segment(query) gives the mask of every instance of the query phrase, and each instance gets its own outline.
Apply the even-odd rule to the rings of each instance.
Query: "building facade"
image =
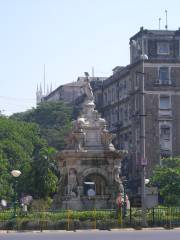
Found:
[[[83,103],[85,96],[85,94],[83,88],[84,81],[85,77],[78,77],[77,81],[76,81],[62,85],[59,86],[59,87],[52,91],[52,87],[50,93],[49,92],[45,93],[42,90],[41,84],[39,88],[37,88],[36,95],[36,103],[39,104],[39,103],[44,101],[47,102],[51,102],[62,101],[68,104],[79,105]],[[91,81],[95,89],[97,89],[96,93],[96,97],[98,94],[98,88],[97,88],[102,81],[106,79],[105,77],[89,77],[90,83]]]
[[[130,38],[130,65],[124,67],[116,67],[112,75],[102,83],[101,90],[101,94],[102,103],[99,109],[104,117],[108,122],[108,126],[111,132],[117,133],[114,142],[116,148],[128,150],[128,156],[125,160],[124,165],[124,171],[129,179],[138,177],[141,169],[142,155],[142,138],[145,138],[145,154],[147,162],[146,173],[146,178],[150,175],[155,165],[160,164],[163,157],[174,156],[180,155],[180,114],[179,110],[180,104],[180,29],[176,31],[160,30],[146,30],[141,28],[139,32]],[[145,133],[143,134],[142,130],[143,120],[145,124]]]
[[[105,78],[90,78],[94,94],[96,106],[98,110],[107,121],[109,130],[116,135],[114,142],[115,148],[127,150],[129,154],[124,158],[123,168],[124,174],[131,180],[140,178],[141,164],[143,160],[147,160],[146,177],[150,176],[155,165],[160,164],[163,157],[174,156],[180,155],[180,83],[180,29],[175,31],[165,30],[148,30],[141,28],[140,31],[130,38],[130,64],[124,67],[114,67],[112,76]],[[55,90],[43,99],[45,101],[55,101],[62,100],[69,103],[75,102],[75,99],[80,101],[83,96],[80,77],[77,82],[61,86]],[[142,159],[142,151],[145,142],[145,159]],[[143,124],[146,130],[143,133]]]

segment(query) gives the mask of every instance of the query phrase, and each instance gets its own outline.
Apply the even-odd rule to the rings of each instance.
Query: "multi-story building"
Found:
[[[129,178],[139,177],[140,165],[142,158],[143,137],[145,144],[145,154],[147,161],[146,173],[148,177],[156,164],[160,164],[163,157],[180,155],[180,113],[179,109],[180,105],[180,29],[176,31],[162,30],[146,30],[141,28],[139,32],[130,38],[130,65],[123,67],[116,67],[113,72],[113,75],[104,81],[99,89],[101,89],[101,97],[98,99],[103,99],[102,104],[98,103],[99,109],[108,122],[110,130],[116,134],[115,144],[118,148],[128,150],[128,156],[124,165],[124,169]],[[143,134],[143,124],[145,124],[145,131]]]
[[[107,120],[109,129],[117,135],[113,142],[117,148],[128,150],[128,154],[124,162],[123,170],[129,179],[135,179],[140,177],[140,167],[142,159],[142,151],[144,151],[147,161],[146,174],[147,178],[156,164],[161,164],[161,159],[164,157],[180,155],[180,113],[179,109],[180,105],[180,29],[175,31],[165,30],[148,30],[141,28],[140,31],[130,38],[130,64],[124,67],[114,67],[112,76],[108,78],[93,78],[91,82],[94,93],[97,109],[101,112],[103,117]],[[43,99],[46,101],[55,101],[62,100],[66,102],[74,102],[74,99],[81,100],[82,96],[81,87],[81,77],[77,82],[65,85],[58,88]],[[142,148],[145,142],[145,150]]]

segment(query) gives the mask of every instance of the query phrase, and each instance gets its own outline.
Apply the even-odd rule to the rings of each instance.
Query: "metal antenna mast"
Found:
[[[165,10],[166,19],[166,23],[165,28],[167,31],[168,27],[168,19],[167,10]]]

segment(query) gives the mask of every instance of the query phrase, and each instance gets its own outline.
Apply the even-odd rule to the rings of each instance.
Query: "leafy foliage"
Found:
[[[163,198],[166,205],[176,205],[180,206],[180,158],[170,158],[168,159],[163,159],[162,161],[162,165],[155,168],[153,175],[151,179],[152,184],[158,187],[160,195]]]
[[[39,199],[41,198],[46,199],[52,196],[56,191],[59,173],[55,160],[56,149],[60,150],[60,149],[64,148],[64,140],[71,127],[72,118],[78,114],[78,109],[68,106],[61,102],[43,102],[37,107],[22,113],[17,113],[8,118],[0,114],[0,197],[10,201],[14,193],[14,180],[10,173],[14,169],[19,169],[22,173],[18,178],[17,190],[19,197],[23,193],[31,195],[35,198]]]
[[[71,123],[72,119],[76,114],[77,110],[76,111],[75,109],[73,113],[72,107],[71,107],[67,105],[62,102],[41,102],[43,103],[39,104],[37,108],[34,108],[23,113],[17,113],[12,115],[11,118],[22,121],[31,122],[35,123],[39,125],[41,134],[47,141],[49,146],[53,147],[59,150],[64,148],[64,136],[67,135],[71,127]]]
[[[46,141],[40,135],[40,130],[37,124],[18,121],[6,118],[1,116],[0,119],[0,197],[10,201],[12,198],[14,189],[13,184],[14,184],[14,180],[10,173],[14,169],[19,169],[22,173],[18,178],[17,192],[19,196],[23,193],[27,193],[32,195],[34,197],[42,197],[46,198],[50,194],[55,191],[56,187],[57,179],[57,170],[53,169],[52,165],[54,164],[53,158],[55,151],[54,149],[48,147]],[[42,157],[46,153],[49,159],[45,159]],[[40,182],[40,177],[42,178]],[[42,190],[44,192],[42,195]]]
[[[56,152],[54,148],[50,147],[44,147],[36,154],[35,154],[33,162],[33,168],[34,170],[31,176],[34,181],[33,184],[34,194],[36,198],[46,198],[56,192],[58,177],[59,174],[57,164],[55,160],[55,156]]]

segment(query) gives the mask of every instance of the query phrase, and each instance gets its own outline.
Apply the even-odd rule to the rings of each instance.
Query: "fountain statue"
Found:
[[[114,148],[112,141],[115,136],[106,129],[106,122],[95,109],[94,98],[89,79],[88,73],[85,73],[85,77],[82,86],[83,90],[86,95],[81,115],[73,123],[73,127],[66,140],[66,149],[59,152],[57,159],[58,164],[61,177],[59,181],[59,189],[57,194],[54,199],[54,206],[64,209],[70,208],[80,210],[90,208],[88,209],[97,208],[110,208],[115,207],[116,198],[119,193],[123,195],[123,187],[121,179],[121,172],[120,163],[124,153],[121,151]],[[93,191],[93,196],[89,197],[88,194]]]

